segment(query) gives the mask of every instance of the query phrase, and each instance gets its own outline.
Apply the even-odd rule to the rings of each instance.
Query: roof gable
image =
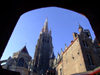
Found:
[[[27,50],[26,46],[24,46],[20,51],[20,52],[25,53],[27,53],[29,56],[29,54]]]

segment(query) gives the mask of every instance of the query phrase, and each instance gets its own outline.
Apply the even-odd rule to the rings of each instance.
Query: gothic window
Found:
[[[84,47],[88,47],[88,45],[86,41],[82,41]]]
[[[83,40],[82,42],[85,47],[85,42]]]
[[[20,58],[18,62],[18,66],[23,67],[24,67],[24,59],[22,58]]]
[[[44,42],[44,39],[42,39],[42,42]]]
[[[46,39],[44,39],[44,42],[46,42]]]
[[[42,41],[44,43],[49,43],[49,39],[43,38]]]
[[[88,32],[85,32],[86,36],[89,37],[90,36]]]
[[[28,66],[25,62],[24,64],[27,69],[28,67]]]
[[[89,38],[90,35],[87,33],[86,34]]]
[[[49,43],[49,40],[47,40],[47,43]]]
[[[87,57],[89,65],[94,65],[93,62],[92,58],[90,54],[87,54]]]
[[[88,47],[87,41],[86,43],[86,47]]]

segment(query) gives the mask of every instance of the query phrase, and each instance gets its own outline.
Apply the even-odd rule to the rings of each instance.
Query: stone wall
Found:
[[[85,72],[86,70],[85,64],[82,52],[79,41],[79,38],[76,38],[75,40],[71,42],[71,44],[63,53],[63,59],[58,65],[56,68],[56,71],[59,73],[56,75],[60,75],[60,70],[62,67],[62,75],[70,75],[76,73]]]
[[[80,45],[78,37],[68,48],[67,50],[63,55],[63,69],[64,75],[68,75],[72,74],[86,71],[86,69],[83,57],[82,51]]]
[[[60,75],[60,69],[62,69],[62,61],[60,61],[56,69],[57,73],[56,71],[56,75]],[[62,70],[62,75],[63,75],[63,71]]]

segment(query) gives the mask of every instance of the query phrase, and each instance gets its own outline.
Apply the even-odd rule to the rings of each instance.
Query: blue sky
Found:
[[[37,41],[39,37],[40,32],[44,24],[46,18],[48,18],[48,24],[49,30],[51,27],[52,35],[52,42],[54,47],[53,51],[54,49],[54,54],[57,56],[58,51],[60,54],[61,50],[61,48],[62,48],[64,52],[65,42],[67,46],[69,46],[71,42],[72,39],[73,41],[73,38],[72,33],[75,32],[79,33],[78,30],[79,23],[84,29],[89,29],[91,33],[93,40],[95,37],[94,33],[87,18],[84,16],[76,12],[69,10],[61,8],[55,7],[45,7],[47,8],[42,8],[34,10],[27,12],[20,16],[20,17],[16,25],[16,27],[15,27],[10,39],[6,47],[2,57],[1,60],[6,59],[10,56],[12,56],[14,52],[17,52],[18,51],[26,45],[27,48],[29,53],[32,57],[33,58],[35,50],[35,47],[37,43]]]

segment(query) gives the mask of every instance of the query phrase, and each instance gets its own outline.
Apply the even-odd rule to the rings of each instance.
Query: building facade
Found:
[[[43,27],[41,32],[40,33],[39,38],[37,42],[37,44],[35,50],[34,58],[32,61],[31,58],[26,48],[26,46],[19,51],[15,53],[14,53],[12,57],[8,58],[6,65],[3,65],[3,68],[8,69],[14,71],[20,72],[21,74],[22,75],[46,75],[47,73],[47,71],[53,71],[52,67],[53,65],[53,61],[55,57],[53,51],[53,46],[52,41],[51,30],[48,29],[48,20],[46,19]]]
[[[56,74],[59,75],[70,75],[72,74],[84,72],[92,70],[99,66],[100,66],[100,59],[98,51],[94,44],[94,42],[92,40],[91,35],[88,29],[83,29],[80,25],[79,28],[79,34],[78,34],[74,32],[73,35],[74,40],[72,41],[71,42],[70,46],[68,47],[65,46],[65,49],[63,53],[62,50],[60,55],[59,53],[57,59],[55,58],[54,62],[54,66],[56,70]]]
[[[29,71],[28,70],[28,65],[31,60],[31,57],[28,52],[26,46],[24,46],[21,50],[13,54],[13,56],[8,58],[7,62],[6,63],[3,67],[4,69],[8,69],[8,70],[20,72],[21,75],[28,75]]]
[[[65,44],[65,48],[63,52],[62,48],[61,51],[60,55],[59,52],[57,58],[55,56],[53,50],[52,38],[51,34],[51,30],[48,29],[48,22],[47,18],[46,20],[43,27],[41,32],[40,33],[35,50],[34,59],[31,59],[31,57],[28,52],[26,46],[25,46],[19,51],[13,54],[13,56],[8,58],[7,63],[1,67],[5,68],[3,69],[8,69],[14,71],[20,72],[21,75],[68,75],[77,74],[89,71],[94,69],[100,66],[100,48],[96,39],[93,41],[89,30],[88,29],[84,29],[79,25],[78,31],[79,29],[79,34],[75,32],[73,34],[73,39],[68,47]]]

